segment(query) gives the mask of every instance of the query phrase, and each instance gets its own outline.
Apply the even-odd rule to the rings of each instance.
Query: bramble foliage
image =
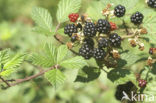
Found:
[[[130,82],[134,84],[137,89],[135,91],[149,94],[155,92],[156,88],[154,88],[156,76],[155,68],[156,64],[152,62],[155,58],[155,52],[150,57],[149,52],[149,48],[156,46],[156,16],[155,9],[148,7],[147,3],[143,2],[140,0],[106,0],[92,1],[86,11],[87,15],[82,15],[86,22],[91,22],[93,23],[83,23],[81,16],[74,25],[76,24],[76,27],[80,22],[82,29],[82,31],[80,27],[77,33],[74,32],[70,37],[78,36],[74,38],[76,42],[71,42],[68,37],[64,33],[63,29],[65,24],[69,23],[68,15],[72,13],[77,13],[81,6],[81,0],[61,0],[58,5],[58,9],[56,14],[57,20],[58,25],[53,24],[53,20],[51,15],[48,10],[40,7],[34,7],[32,11],[32,18],[36,24],[33,30],[38,33],[46,35],[48,39],[50,38],[57,39],[60,43],[60,39],[62,45],[58,46],[52,43],[47,41],[43,46],[42,50],[38,50],[38,52],[34,52],[28,60],[34,65],[44,68],[50,68],[50,71],[45,72],[44,77],[56,88],[62,85],[66,79],[65,70],[70,69],[78,69],[77,75],[74,75],[76,79],[75,82],[89,82],[94,80],[98,78],[103,70],[105,71],[108,79],[116,85],[121,85]],[[24,60],[25,54],[17,54],[13,57],[11,57],[8,50],[4,50],[0,52],[0,61],[1,69],[0,76],[8,76],[14,72],[20,65]],[[107,35],[103,35],[100,30],[96,31],[96,29],[100,29],[97,26],[97,21],[100,19],[104,19],[108,21],[108,23],[111,22],[115,23],[118,27],[114,31],[108,30]],[[84,43],[84,38],[92,38],[96,46],[98,45],[97,41],[101,38],[100,37],[106,37],[112,44],[107,47],[99,50],[95,49],[93,45],[90,46]],[[93,50],[94,56],[95,58],[87,58],[87,60],[78,54],[79,47],[84,45],[88,47],[86,50],[82,49],[81,52],[85,52],[89,49]],[[115,17],[113,14],[114,7],[119,4],[123,5],[126,9],[126,13],[122,15],[122,18]],[[143,15],[141,25],[134,25],[131,21],[131,15],[135,13],[137,10]],[[138,83],[138,79],[145,79],[148,82],[145,88],[139,87]],[[133,70],[133,65],[138,63],[143,61],[144,65],[137,70]],[[110,38],[109,32],[114,33],[118,33],[117,38]],[[103,51],[103,49],[106,51],[106,55],[98,51]],[[141,76],[139,78],[135,77],[137,73]],[[109,24],[107,24],[108,29],[111,29]],[[113,45],[114,41],[118,43],[118,45],[114,44]],[[90,32],[84,36],[84,34],[88,31]],[[95,35],[90,35],[93,31]],[[91,54],[86,53],[87,56]],[[121,46],[120,43],[120,39],[121,41]],[[99,32],[99,34],[95,33]],[[116,41],[114,40],[119,39]],[[65,29],[68,30],[68,28]],[[145,62],[148,61],[148,63]]]

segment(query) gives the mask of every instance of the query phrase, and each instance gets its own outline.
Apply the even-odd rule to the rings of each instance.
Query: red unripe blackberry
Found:
[[[69,24],[65,26],[64,31],[65,34],[68,34],[69,37],[71,37],[73,33],[77,33],[78,31],[77,32],[77,27],[73,24]]]
[[[97,31],[100,33],[102,33],[106,34],[110,33],[111,27],[110,23],[106,20],[102,19],[99,19],[96,26],[97,27]]]
[[[84,27],[83,32],[85,37],[91,37],[95,36],[97,31],[94,23],[90,22],[86,22],[85,26]]]
[[[125,15],[126,9],[125,7],[121,5],[117,5],[114,10],[114,15],[117,17],[123,17]]]
[[[143,14],[137,11],[137,12],[132,15],[131,18],[131,22],[135,24],[136,25],[140,25],[142,22],[144,17]]]
[[[139,87],[144,88],[142,87],[146,87],[147,82],[148,81],[142,79],[138,80],[139,83]]]
[[[152,56],[153,52],[153,48],[150,48],[149,50],[149,54],[151,54]]]
[[[114,47],[120,47],[121,43],[121,37],[116,33],[112,33],[111,35],[110,33],[109,39],[110,45]]]
[[[106,53],[103,49],[99,48],[94,48],[93,53],[93,57],[98,60],[103,60],[106,55]]]
[[[156,8],[156,0],[148,0],[147,4],[149,4],[147,5],[153,8]]]
[[[76,22],[79,16],[79,14],[75,13],[71,13],[73,14],[69,14],[69,16],[68,16],[71,22]]]
[[[86,59],[90,59],[92,57],[92,53],[93,49],[90,45],[86,44],[83,44],[81,48],[79,50],[79,54]]]
[[[111,27],[111,31],[118,29],[117,28],[116,24],[112,22],[110,22]]]
[[[102,38],[104,37],[100,38],[98,42],[98,46],[99,48],[103,48],[108,47],[109,41],[107,38]]]

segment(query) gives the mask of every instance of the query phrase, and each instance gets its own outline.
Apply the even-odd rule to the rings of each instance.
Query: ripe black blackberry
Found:
[[[107,20],[101,19],[99,19],[96,26],[97,27],[97,31],[100,33],[102,33],[106,34],[110,33],[111,29],[111,25],[110,24]]]
[[[73,33],[77,33],[78,31],[77,32],[77,27],[73,24],[69,24],[65,26],[64,31],[65,34],[68,34],[69,37],[71,37]]]
[[[99,48],[94,48],[93,53],[93,57],[98,60],[100,60],[104,59],[104,58],[106,55],[106,53],[103,49]]]
[[[147,5],[153,8],[156,8],[156,0],[148,0],[147,4],[149,4]]]
[[[119,47],[121,44],[121,37],[116,33],[112,33],[109,37],[109,41],[111,46],[115,47]]]
[[[114,10],[114,15],[117,17],[123,17],[125,15],[126,9],[125,7],[121,5],[117,5]]]
[[[86,23],[83,30],[84,36],[88,37],[92,37],[95,36],[97,31],[94,23],[90,22],[86,22]]]
[[[94,47],[94,42],[92,38],[85,38],[83,41],[84,44],[87,44],[91,46],[92,47]]]
[[[137,12],[132,15],[131,18],[131,22],[135,24],[136,25],[140,25],[142,22],[144,17],[143,14],[137,11]]]
[[[83,44],[81,48],[79,50],[79,54],[86,59],[90,59],[92,57],[92,53],[93,49],[90,45],[86,44]]]
[[[104,38],[100,38],[100,40],[98,42],[98,46],[99,48],[103,48],[108,47],[108,41],[109,43],[108,39]]]

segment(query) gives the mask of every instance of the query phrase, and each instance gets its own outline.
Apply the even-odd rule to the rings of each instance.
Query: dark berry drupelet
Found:
[[[153,8],[156,8],[156,0],[148,0],[147,4],[149,4],[147,5]]]
[[[136,25],[140,25],[142,22],[144,17],[143,14],[137,11],[137,12],[132,15],[131,18],[131,22],[135,24]]]
[[[125,7],[121,5],[117,5],[114,10],[114,15],[117,17],[123,17],[125,15],[126,9]]]
[[[79,50],[79,54],[86,59],[90,59],[92,56],[93,47],[87,44],[83,44],[81,48]]]
[[[98,42],[98,46],[99,48],[103,48],[108,47],[109,43],[109,40],[105,38],[100,38],[100,40]]]
[[[86,22],[85,26],[84,27],[83,32],[85,37],[91,37],[95,36],[97,31],[94,23],[90,22]]]
[[[111,25],[110,24],[107,20],[101,19],[99,19],[96,26],[97,27],[97,31],[100,33],[102,33],[106,34],[110,33],[111,29]]]
[[[94,48],[93,53],[93,57],[98,60],[100,60],[104,59],[104,58],[106,55],[106,53],[103,49],[99,48]]]
[[[94,47],[94,42],[92,38],[85,38],[83,41],[84,44],[87,44],[91,46],[92,47]]]
[[[137,82],[139,82],[139,87],[144,88],[142,87],[146,87],[147,81],[142,79],[141,79]]]
[[[75,42],[77,40],[77,36],[75,35],[71,37],[71,42]]]
[[[116,47],[120,47],[121,43],[121,37],[116,33],[112,33],[109,37],[109,41],[111,45],[111,46]]]
[[[69,24],[65,26],[64,31],[65,34],[68,34],[69,37],[71,37],[73,33],[77,33],[78,31],[77,32],[77,27],[73,24]]]

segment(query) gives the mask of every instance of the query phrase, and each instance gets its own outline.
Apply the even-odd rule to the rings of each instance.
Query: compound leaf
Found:
[[[51,70],[45,73],[45,78],[56,88],[60,85],[64,83],[65,77],[63,73],[58,69],[55,69]]]
[[[79,69],[85,66],[86,65],[88,65],[84,59],[83,57],[78,56],[70,59],[68,59],[66,60],[61,62],[60,65],[61,66],[68,69]]]
[[[68,20],[68,16],[70,13],[74,13],[78,12],[78,11],[80,8],[81,4],[81,0],[61,0],[58,5],[57,18],[58,22],[61,23],[62,23]]]

